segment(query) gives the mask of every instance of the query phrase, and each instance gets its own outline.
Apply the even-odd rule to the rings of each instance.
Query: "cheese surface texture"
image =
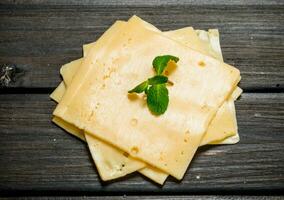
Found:
[[[121,177],[136,171],[145,167],[147,165],[146,164],[142,162],[135,159],[130,158],[128,154],[98,139],[94,139],[94,137],[93,136],[89,134],[85,134],[86,140],[88,144],[93,160],[94,160],[98,170],[100,177],[104,180],[110,180]]]
[[[121,30],[116,32],[117,38],[110,37],[104,40],[99,39],[84,60],[66,93],[54,112],[55,115],[71,123],[97,137],[112,144],[133,156],[169,173],[179,179],[182,177],[206,130],[209,123],[219,107],[230,94],[237,83],[239,76],[239,71],[232,67],[196,52],[142,26],[141,20],[134,18]],[[156,117],[149,112],[143,99],[127,96],[127,91],[140,80],[153,75],[151,69],[151,62],[155,55],[171,54],[180,57],[178,68],[169,76],[175,84],[169,90],[171,100],[167,112],[162,116]],[[206,62],[206,66],[200,67],[200,61]],[[159,45],[163,45],[163,49],[159,49]],[[131,53],[128,49],[135,49]]]

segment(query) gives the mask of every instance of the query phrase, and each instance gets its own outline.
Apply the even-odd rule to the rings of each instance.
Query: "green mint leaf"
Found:
[[[152,64],[155,70],[158,75],[162,74],[167,66],[168,62],[171,60],[172,60],[177,63],[179,60],[179,58],[171,55],[164,55],[162,56],[158,56],[154,58],[156,59],[154,59]]]
[[[142,82],[142,83],[138,85],[134,88],[131,90],[127,92],[129,93],[141,93],[147,90],[148,86],[148,81],[146,81]]]
[[[157,75],[153,77],[148,79],[148,84],[150,85],[154,85],[166,83],[168,80],[169,79],[165,76],[161,75]]]
[[[164,113],[167,109],[169,101],[168,90],[165,85],[166,84],[157,84],[159,85],[154,85],[150,86],[147,92],[147,103],[148,107],[152,113],[156,115],[160,115]]]

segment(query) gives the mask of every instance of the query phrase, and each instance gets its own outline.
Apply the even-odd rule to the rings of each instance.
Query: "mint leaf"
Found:
[[[171,60],[172,60],[177,63],[179,60],[179,58],[171,55],[162,55],[164,56],[159,56],[155,57],[155,58],[152,63],[153,66],[155,70],[158,75],[162,74],[167,66],[168,62]]]
[[[131,90],[127,92],[129,93],[135,93],[133,92],[137,93],[141,93],[147,90],[148,86],[148,81],[146,81],[142,82],[142,83],[138,85],[134,88]]]
[[[162,75],[164,71],[168,64],[168,62],[172,60],[176,63],[179,61],[179,58],[171,55],[165,55],[161,56],[156,56],[152,63],[157,75],[154,76],[141,83],[127,93],[140,93],[145,92],[145,93],[147,97],[147,104],[149,109],[152,113],[156,115],[160,115],[164,113],[167,109],[169,103],[169,99],[168,90],[166,87],[166,83],[171,83],[173,86],[173,82],[169,81],[167,76]]]
[[[162,84],[167,82],[168,80],[169,79],[165,76],[161,75],[157,75],[153,77],[148,79],[148,84],[151,85]]]
[[[165,84],[160,84],[156,85],[151,85],[147,91],[147,103],[148,107],[152,113],[156,115],[160,115],[164,113],[167,109],[169,101],[168,90]]]

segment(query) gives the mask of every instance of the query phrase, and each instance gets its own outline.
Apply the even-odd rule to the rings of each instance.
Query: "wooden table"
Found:
[[[282,195],[284,190],[284,2],[280,0],[269,1],[243,0],[213,2],[208,0],[200,1],[195,0],[165,1],[154,0],[148,1],[138,0],[100,1],[52,0],[48,2],[41,0],[1,0],[0,5],[0,64],[9,63],[17,66],[10,74],[12,80],[0,89],[0,194],[9,196],[52,195],[74,196],[119,195],[135,195],[133,199],[142,199],[141,195],[148,195],[147,198],[167,198],[162,195],[184,195],[171,197],[178,199],[196,198],[205,199],[209,196],[187,196],[188,195]],[[82,44],[94,41],[116,20],[127,20],[133,13],[152,23],[162,30],[176,29],[186,26],[192,26],[197,29],[219,28],[221,35],[221,43],[225,61],[240,69],[242,77],[240,86],[244,89],[244,93],[236,103],[237,115],[241,142],[236,145],[206,146],[199,149],[183,180],[179,182],[170,177],[163,188],[135,173],[116,181],[103,183],[99,178],[86,145],[82,142],[66,133],[51,122],[51,113],[55,106],[54,102],[50,100],[49,95],[61,80],[59,73],[61,65],[82,56]],[[232,197],[208,197],[214,199],[227,199]],[[114,199],[114,197],[102,197],[102,199]],[[261,197],[249,197],[256,200]],[[244,197],[234,196],[240,199]]]

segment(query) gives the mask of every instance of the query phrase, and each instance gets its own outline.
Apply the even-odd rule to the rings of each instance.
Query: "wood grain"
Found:
[[[1,137],[0,144],[0,191],[10,194],[16,191],[22,194],[72,194],[80,194],[86,192],[90,194],[136,194],[140,193],[147,194],[169,194],[173,192],[177,194],[187,194],[200,193],[204,194],[211,192],[216,194],[223,193],[237,194],[241,192],[248,192],[261,190],[259,194],[267,192],[280,193],[284,188],[284,137],[283,133],[284,127],[284,93],[269,94],[251,93],[242,95],[241,99],[236,102],[241,141],[238,145],[207,146],[200,148],[182,182],[177,182],[173,178],[169,178],[164,187],[160,187],[150,182],[138,174],[129,175],[121,180],[105,183],[100,181],[85,144],[65,132],[51,123],[50,118],[55,105],[46,94],[0,94],[0,133]]]
[[[154,7],[155,0],[142,4],[135,4],[130,1],[122,2],[116,2],[95,1],[93,5],[90,1],[82,1],[80,5],[67,5],[66,1],[55,0],[47,4],[42,1],[31,1],[32,6],[25,1],[5,1],[0,8],[0,63],[15,63],[21,72],[17,76],[16,81],[11,83],[8,87],[19,88],[54,88],[59,83],[60,79],[58,72],[61,65],[74,59],[81,57],[82,53],[81,45],[95,40],[117,19],[125,20],[135,14],[152,23],[163,30],[175,29],[187,26],[192,26],[198,29],[218,28],[221,33],[221,43],[225,61],[235,66],[241,70],[242,76],[241,87],[248,91],[284,91],[284,30],[283,26],[284,14],[284,5],[276,5],[277,1],[265,1],[261,4],[252,3],[245,6],[241,0],[236,4],[218,2],[223,5],[213,5],[206,1],[202,4],[195,1],[190,1],[184,4],[180,3],[173,4],[161,1]]]
[[[24,5],[38,5],[42,6],[49,5],[73,5],[77,6],[86,5],[90,6],[91,5],[101,6],[118,5],[123,5],[127,6],[132,5],[139,6],[146,5],[150,6],[165,5],[284,5],[283,1],[279,0],[249,0],[251,1],[243,0],[236,0],[232,1],[222,0],[217,0],[213,1],[207,0],[178,0],[180,1],[172,0],[146,0],[148,1],[142,0],[105,0],[107,1],[95,0],[90,1],[88,0],[79,0],[81,1],[73,0],[51,0],[47,1],[43,0],[2,0],[1,2],[2,4],[19,5],[17,4]]]
[[[199,196],[195,195],[189,196],[171,196],[173,195],[167,196],[129,196],[123,195],[125,196],[102,196],[98,197],[98,196],[94,197],[90,196],[78,196],[74,197],[70,196],[56,197],[57,196],[37,197],[22,197],[14,198],[12,199],[21,200],[47,200],[51,199],[62,200],[68,199],[69,200],[77,199],[81,200],[81,199],[85,200],[89,199],[94,200],[128,200],[126,199],[133,200],[162,200],[166,199],[175,200],[209,200],[207,199],[214,200],[281,200],[284,198],[280,196],[232,196],[234,195],[227,196],[223,196],[219,195],[219,196],[207,195]],[[10,198],[1,198],[0,196],[0,200],[5,200]]]

